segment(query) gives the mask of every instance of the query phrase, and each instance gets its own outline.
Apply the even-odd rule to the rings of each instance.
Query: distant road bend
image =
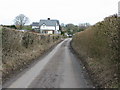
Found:
[[[7,87],[8,88],[92,88],[93,86],[88,76],[87,75],[86,71],[84,70],[83,66],[76,56],[71,52],[70,47],[70,43],[71,39],[69,38],[67,39],[66,39],[57,45],[51,52],[47,54],[39,60],[38,61],[35,65],[31,66],[28,70],[23,73],[18,78],[17,76],[13,78],[17,78],[14,80],[12,80],[8,81],[4,86],[3,84],[3,88]]]

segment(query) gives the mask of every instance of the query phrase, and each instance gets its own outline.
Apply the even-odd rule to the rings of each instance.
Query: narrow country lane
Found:
[[[43,57],[33,66],[31,67],[25,72],[15,80],[12,81],[12,80],[8,82],[8,84],[4,86],[3,84],[3,87],[14,88],[89,88],[93,87],[91,82],[85,70],[84,69],[82,64],[75,55],[71,52],[70,47],[70,43],[71,39],[70,38],[66,39],[60,43],[49,53]]]

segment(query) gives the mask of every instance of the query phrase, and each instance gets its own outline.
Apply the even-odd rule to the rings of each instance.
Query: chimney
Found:
[[[50,20],[50,18],[47,19]]]

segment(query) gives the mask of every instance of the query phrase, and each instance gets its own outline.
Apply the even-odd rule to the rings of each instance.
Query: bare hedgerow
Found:
[[[97,76],[98,83],[100,83],[101,87],[119,87],[120,71],[119,73],[120,67],[119,69],[120,65],[120,17],[117,17],[117,15],[112,15],[114,16],[106,17],[104,20],[104,21],[99,22],[96,24],[86,29],[86,30],[76,34],[73,38],[72,45],[74,49],[80,56],[88,58],[88,61],[86,58],[86,61],[90,67],[93,74]],[[90,58],[92,59],[89,59]]]

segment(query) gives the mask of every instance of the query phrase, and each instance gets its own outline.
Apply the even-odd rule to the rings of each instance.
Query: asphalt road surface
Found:
[[[6,85],[2,85],[5,87],[10,88],[92,88],[93,86],[84,67],[83,65],[77,57],[71,51],[70,47],[70,43],[71,39],[69,38],[67,39],[66,39],[60,43],[50,52],[43,57],[34,65],[27,70],[22,73],[22,75],[14,77],[15,80],[12,80],[8,81]]]

